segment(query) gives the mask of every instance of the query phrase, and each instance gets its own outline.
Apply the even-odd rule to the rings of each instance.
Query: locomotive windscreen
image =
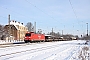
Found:
[[[32,36],[30,35],[32,34],[28,33],[24,36]]]

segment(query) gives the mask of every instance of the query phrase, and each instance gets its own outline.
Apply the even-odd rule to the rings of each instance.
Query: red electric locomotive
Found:
[[[43,34],[36,34],[33,32],[27,32],[25,35],[24,41],[27,43],[27,42],[40,41],[45,41],[45,35]]]

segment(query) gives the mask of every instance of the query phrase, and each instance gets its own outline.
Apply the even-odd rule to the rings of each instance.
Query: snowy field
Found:
[[[79,41],[75,40],[73,41],[62,41],[52,42],[48,42],[34,43],[30,43],[24,44],[20,46],[14,46],[4,47],[0,47],[0,60],[90,60],[90,41],[89,41],[86,43],[85,39],[84,41],[82,40],[77,40]]]

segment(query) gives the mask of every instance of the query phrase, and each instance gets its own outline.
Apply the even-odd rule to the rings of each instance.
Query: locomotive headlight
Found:
[[[30,37],[29,36],[29,38],[30,38]]]

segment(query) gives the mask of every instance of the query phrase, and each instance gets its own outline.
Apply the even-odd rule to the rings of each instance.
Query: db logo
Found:
[[[38,36],[40,40],[41,37],[42,36]]]

